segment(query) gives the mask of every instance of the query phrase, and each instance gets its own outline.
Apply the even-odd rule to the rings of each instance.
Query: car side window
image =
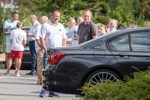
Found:
[[[128,35],[124,35],[126,36],[121,36],[116,38],[111,41],[109,45],[110,45],[111,49],[114,51],[130,51],[129,42],[129,40]]]
[[[150,52],[150,32],[146,31],[148,32],[139,32],[132,34],[131,35],[131,43],[132,51],[141,51]]]

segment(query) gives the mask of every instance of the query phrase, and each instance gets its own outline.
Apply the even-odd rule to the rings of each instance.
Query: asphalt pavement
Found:
[[[19,77],[15,76],[15,70],[11,70],[10,75],[8,76],[4,75],[4,74],[6,71],[2,65],[0,65],[0,100],[75,100],[79,99],[74,97],[76,96],[69,94],[64,94],[60,93],[60,97],[48,97],[48,93],[44,98],[40,98],[39,95],[40,91],[42,87],[42,85],[38,85],[36,84],[37,80],[37,76],[29,76],[25,74],[29,72],[29,70],[21,70],[21,76]]]

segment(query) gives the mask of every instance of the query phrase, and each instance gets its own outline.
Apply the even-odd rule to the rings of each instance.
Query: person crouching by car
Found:
[[[15,76],[20,76],[20,74],[21,63],[23,56],[24,46],[25,46],[27,41],[26,32],[21,29],[22,27],[22,22],[18,22],[17,25],[17,29],[16,29],[11,32],[10,39],[11,43],[12,43],[10,55],[9,68],[12,66],[12,59],[15,59],[16,69],[17,69],[15,73],[17,75]]]

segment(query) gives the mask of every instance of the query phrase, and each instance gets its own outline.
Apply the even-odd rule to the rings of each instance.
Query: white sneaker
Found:
[[[18,72],[16,75],[17,77],[21,76]]]

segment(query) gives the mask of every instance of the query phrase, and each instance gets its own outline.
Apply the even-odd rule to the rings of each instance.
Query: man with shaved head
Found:
[[[43,48],[45,52],[44,55],[44,68],[48,67],[47,66],[47,61],[48,57],[47,56],[47,52],[48,48],[55,47],[62,47],[66,46],[67,39],[66,32],[66,31],[64,27],[60,22],[59,24],[60,16],[60,12],[58,10],[54,10],[51,15],[51,19],[45,24],[42,25],[41,29],[41,33],[40,40]],[[45,89],[43,87],[42,91],[41,91],[39,96],[42,97],[44,97],[46,93]],[[55,92],[50,91],[49,94],[50,97],[55,96],[60,96]]]
[[[48,19],[48,17],[46,16],[42,16],[40,20],[41,25],[38,25],[37,29],[38,29],[36,33],[35,32],[35,37],[36,43],[35,47],[37,55],[37,66],[38,78],[37,85],[42,85],[42,73],[44,68],[43,65],[43,55],[42,46],[40,41],[41,27],[42,25],[47,23]]]

